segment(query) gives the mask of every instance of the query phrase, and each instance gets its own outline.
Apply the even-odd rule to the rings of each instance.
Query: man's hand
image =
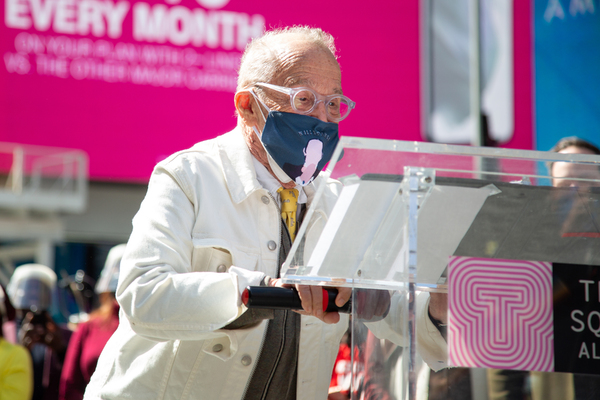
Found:
[[[374,322],[385,318],[389,310],[391,297],[388,290],[362,289],[356,289],[356,291],[353,306],[357,317],[364,322]]]
[[[312,285],[294,285],[299,295],[302,302],[303,311],[296,311],[299,313],[305,315],[311,315],[316,317],[326,323],[331,324],[339,322],[340,317],[338,312],[323,312],[323,297],[322,286]],[[350,299],[352,292],[352,288],[342,287],[337,287],[338,293],[335,302],[338,307],[342,306]],[[293,285],[284,284],[281,279],[271,279],[268,286],[285,287],[290,287]]]

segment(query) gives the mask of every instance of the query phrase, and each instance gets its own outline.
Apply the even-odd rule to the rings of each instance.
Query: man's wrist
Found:
[[[440,320],[439,320],[432,316],[431,312],[429,311],[428,310],[428,315],[433,324],[437,327],[447,327],[448,323],[444,323]]]
[[[428,316],[430,320],[434,325],[436,328],[440,333],[444,339],[445,340],[447,340],[447,326],[448,324],[441,321],[437,319],[432,316],[429,310],[428,311]]]

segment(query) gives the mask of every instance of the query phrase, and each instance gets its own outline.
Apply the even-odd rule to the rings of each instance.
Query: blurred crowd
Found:
[[[80,270],[73,276],[66,276],[59,281],[55,272],[47,266],[40,264],[24,264],[15,268],[6,288],[0,287],[0,318],[3,326],[0,332],[0,400],[82,400],[86,385],[95,369],[98,358],[107,341],[118,326],[118,314],[119,308],[115,295],[120,267],[125,245],[121,243],[110,250],[99,278],[96,282]],[[52,317],[53,295],[58,286],[72,294],[79,311],[70,316],[68,324],[59,323]]]

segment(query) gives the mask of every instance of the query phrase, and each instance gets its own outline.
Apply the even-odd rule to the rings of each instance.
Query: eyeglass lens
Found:
[[[303,90],[294,94],[292,101],[293,106],[298,112],[305,113],[310,112],[315,105],[317,100],[313,92],[307,90]],[[342,119],[349,113],[350,109],[349,105],[345,99],[341,97],[329,98],[325,105],[328,115],[334,119]]]

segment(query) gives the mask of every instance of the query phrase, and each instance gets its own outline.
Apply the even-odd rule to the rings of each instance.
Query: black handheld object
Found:
[[[43,312],[36,312],[30,311],[31,315],[32,315],[31,319],[29,323],[33,325],[34,326],[39,326],[43,327],[44,330],[46,330],[46,324],[48,320],[46,312],[42,311]]]
[[[242,295],[242,301],[246,307],[251,308],[284,309],[301,310],[302,307],[300,298],[295,288],[272,287],[260,286],[248,286],[244,291]],[[351,313],[351,299],[341,307],[338,307],[335,303],[335,299],[338,293],[336,289],[328,288],[323,288],[323,311],[330,312]]]

